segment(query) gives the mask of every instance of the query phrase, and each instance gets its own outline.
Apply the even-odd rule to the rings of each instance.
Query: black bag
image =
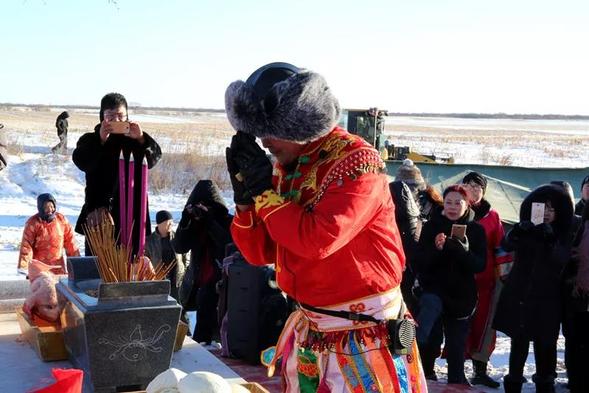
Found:
[[[253,364],[260,364],[260,351],[270,346],[275,345],[281,332],[288,315],[286,299],[278,289],[272,288],[268,285],[269,268],[250,265],[241,257],[235,258],[228,271],[227,313],[228,323],[227,334],[229,347],[232,355]]]

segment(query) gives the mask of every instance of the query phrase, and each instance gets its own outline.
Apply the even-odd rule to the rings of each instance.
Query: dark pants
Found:
[[[535,382],[545,384],[553,384],[556,373],[556,349],[557,345],[556,340],[533,340],[534,350],[534,355],[536,363],[536,369]],[[511,338],[511,349],[509,359],[509,375],[511,380],[521,380],[523,376],[523,371],[528,354],[530,340],[526,338]]]
[[[194,340],[198,342],[204,342],[209,343],[214,339],[219,342],[219,336],[217,320],[217,311],[218,295],[216,291],[216,284],[215,280],[211,280],[211,281],[198,289],[197,294],[197,319],[195,329],[193,336]]]
[[[589,392],[589,364],[586,359],[589,353],[589,312],[573,312],[563,323],[563,331],[565,334],[565,362],[567,369],[569,390],[573,393]]]
[[[434,294],[424,293],[420,300],[418,322],[417,338],[420,351],[423,349],[427,356],[431,356],[431,354],[439,353],[442,342],[445,336],[445,349],[448,366],[448,383],[462,383],[467,381],[464,372],[464,354],[469,325],[469,319],[459,319],[453,318],[443,315],[441,300]]]

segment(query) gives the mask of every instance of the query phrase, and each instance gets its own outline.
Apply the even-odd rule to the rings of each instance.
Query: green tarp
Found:
[[[519,221],[519,207],[524,198],[532,189],[555,180],[566,181],[570,183],[578,199],[581,182],[585,176],[589,175],[589,168],[531,168],[493,165],[447,164],[438,164],[416,163],[427,183],[433,185],[441,191],[451,184],[460,183],[463,177],[470,171],[476,171],[488,177],[489,183],[485,197],[498,212],[502,220],[508,224],[512,224]],[[386,161],[389,176],[394,176],[402,161]]]

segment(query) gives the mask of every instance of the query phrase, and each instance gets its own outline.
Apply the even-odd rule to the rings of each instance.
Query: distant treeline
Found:
[[[225,113],[225,109],[201,108],[187,108],[165,107],[148,107],[130,103],[129,105],[129,109],[138,110],[168,111],[181,112],[190,112]],[[0,103],[0,107],[26,107],[34,109],[37,108],[43,108],[48,109],[52,108],[75,109],[89,109],[99,111],[99,106],[81,105],[62,105],[54,104],[56,105],[38,104],[30,104]]]
[[[491,114],[485,113],[410,113],[388,112],[388,116],[413,117],[435,117],[454,118],[477,119],[512,119],[535,120],[589,120],[589,115],[571,115],[549,114],[542,115],[538,114],[518,114],[496,113]]]
[[[589,115],[571,115],[549,114],[539,115],[541,114],[530,114],[484,113],[410,113],[392,112],[388,111],[388,116],[413,117],[433,117],[454,118],[477,119],[513,119],[536,120],[589,120]],[[130,103],[128,108],[138,110],[168,111],[181,112],[225,113],[225,109],[203,108],[162,107],[148,107]],[[0,106],[9,107],[51,108],[57,107],[67,109],[93,109],[98,111],[99,107],[95,106],[75,105],[57,105],[35,104],[0,103]]]

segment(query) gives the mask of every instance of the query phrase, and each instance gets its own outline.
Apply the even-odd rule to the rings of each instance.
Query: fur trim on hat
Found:
[[[274,85],[266,97],[262,99],[258,99],[251,86],[242,81],[237,81],[230,84],[225,93],[225,106],[229,122],[235,130],[245,132],[261,138],[269,137],[296,142],[310,142],[330,132],[336,124],[340,116],[340,106],[323,77],[316,73],[309,71],[301,71]]]
[[[402,181],[411,187],[416,185],[419,190],[425,189],[425,182],[420,170],[414,163],[411,159],[405,159],[402,164],[398,167],[395,178],[396,181]]]

